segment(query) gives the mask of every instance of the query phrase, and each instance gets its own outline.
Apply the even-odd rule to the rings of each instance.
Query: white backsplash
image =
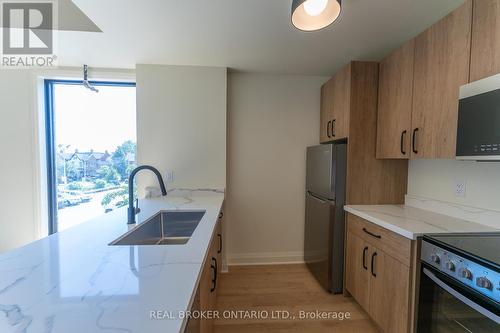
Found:
[[[450,160],[411,160],[409,164],[408,185],[408,197],[414,200],[406,200],[412,205],[426,209],[440,212],[443,208],[449,215],[496,227],[500,227],[500,163]]]
[[[500,212],[496,211],[462,205],[434,199],[409,195],[405,195],[405,205],[426,210],[473,222],[492,227],[498,228],[500,225]]]

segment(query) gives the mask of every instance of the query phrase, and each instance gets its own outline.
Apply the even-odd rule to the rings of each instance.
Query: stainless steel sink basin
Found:
[[[147,220],[109,244],[110,245],[181,245],[187,243],[206,211],[160,211]]]

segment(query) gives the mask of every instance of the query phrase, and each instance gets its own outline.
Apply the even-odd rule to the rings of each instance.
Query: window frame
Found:
[[[79,85],[83,86],[82,80],[62,79],[44,79],[43,84],[44,88],[45,114],[45,134],[47,178],[47,186],[46,190],[47,196],[48,232],[49,236],[58,232],[57,210],[57,192],[56,155],[54,131],[54,87],[59,84],[64,85]],[[90,84],[97,87],[102,86],[127,87],[136,87],[136,83],[129,81],[89,81]]]

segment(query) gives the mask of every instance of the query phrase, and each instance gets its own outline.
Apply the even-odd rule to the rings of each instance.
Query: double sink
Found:
[[[160,211],[144,222],[134,228],[109,244],[110,245],[182,245],[187,243],[204,215],[206,211]]]

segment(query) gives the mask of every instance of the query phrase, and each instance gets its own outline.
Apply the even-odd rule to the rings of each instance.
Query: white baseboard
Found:
[[[266,253],[251,253],[229,254],[227,256],[228,266],[246,265],[260,265],[283,264],[295,264],[304,263],[304,256],[303,252],[268,252]]]
[[[222,273],[228,273],[229,271],[227,260],[225,257],[222,260],[221,274]]]

